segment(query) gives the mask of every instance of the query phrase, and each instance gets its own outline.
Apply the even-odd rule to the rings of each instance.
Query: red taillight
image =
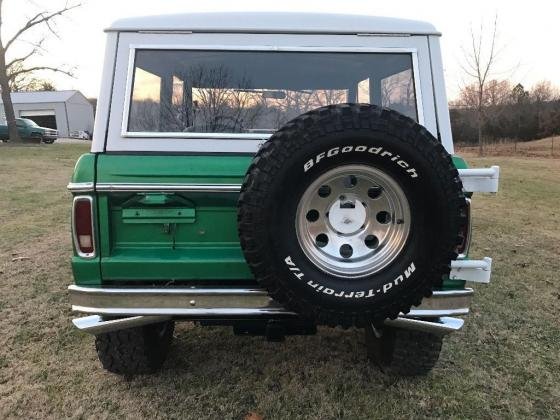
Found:
[[[469,248],[471,236],[471,203],[470,199],[466,199],[466,211],[467,223],[465,223],[460,233],[461,238],[461,242],[457,245],[456,251],[459,255],[459,257],[466,257],[466,252],[467,254]]]
[[[93,256],[95,247],[94,246],[93,224],[92,213],[92,201],[91,197],[86,196],[82,197],[77,197],[74,199],[73,218],[73,227],[75,247],[78,253],[81,257],[89,257]]]

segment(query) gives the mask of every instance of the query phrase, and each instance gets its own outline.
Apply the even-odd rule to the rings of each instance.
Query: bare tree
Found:
[[[461,67],[468,77],[474,79],[474,107],[477,117],[477,122],[479,155],[484,155],[483,136],[483,126],[485,114],[485,93],[488,80],[492,76],[499,52],[497,45],[497,33],[498,23],[496,14],[491,30],[487,33],[485,33],[484,27],[481,23],[480,31],[476,34],[471,27],[471,45],[467,48],[463,48],[465,56],[465,62]]]
[[[32,74],[23,73],[18,76],[9,79],[10,92],[15,92],[45,91],[55,91],[56,88],[53,82],[47,79],[36,77]],[[22,64],[13,65],[10,69],[10,72],[17,71],[22,68],[23,68]]]
[[[4,38],[2,32],[4,19],[3,10],[3,6],[4,0],[0,0],[0,83],[1,95],[4,107],[5,114],[8,126],[9,135],[11,142],[17,142],[21,141],[17,129],[13,104],[11,100],[11,85],[16,81],[27,75],[32,74],[37,71],[46,70],[71,75],[71,71],[62,69],[63,68],[44,65],[25,65],[29,59],[38,55],[44,50],[42,46],[45,40],[45,37],[40,38],[39,41],[30,43],[32,47],[27,53],[9,60],[9,55],[15,44],[23,40],[23,35],[28,35],[30,31],[34,30],[41,27],[55,36],[58,36],[53,25],[56,19],[66,13],[75,8],[80,6],[80,4],[66,2],[63,7],[52,11],[43,10],[38,12],[27,20],[23,25],[10,36]]]

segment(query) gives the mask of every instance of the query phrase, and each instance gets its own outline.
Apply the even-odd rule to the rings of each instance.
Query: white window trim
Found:
[[[121,135],[122,139],[135,138],[155,139],[159,138],[174,139],[205,139],[209,140],[216,139],[258,140],[265,141],[273,135],[268,133],[214,133],[192,132],[187,133],[177,132],[128,132],[130,107],[131,107],[136,55],[137,50],[178,50],[191,51],[200,50],[223,51],[253,51],[276,52],[318,52],[351,53],[406,53],[411,55],[416,104],[417,119],[419,124],[424,125],[424,117],[417,48],[407,47],[314,47],[278,46],[228,45],[154,44],[130,44],[129,49],[123,114],[121,125]]]

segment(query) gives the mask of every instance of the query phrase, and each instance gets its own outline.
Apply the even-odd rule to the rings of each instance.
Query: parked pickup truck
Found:
[[[108,29],[108,41],[91,152],[79,158],[69,188],[73,196],[72,225],[74,249],[72,264],[75,283],[69,287],[72,310],[85,315],[72,321],[78,329],[95,335],[97,353],[104,369],[121,374],[152,372],[164,363],[177,321],[231,326],[236,335],[263,335],[270,340],[281,340],[288,334],[316,334],[318,326],[364,329],[367,351],[372,361],[385,370],[398,375],[426,375],[438,360],[444,335],[461,329],[474,292],[467,282],[489,283],[492,259],[468,256],[471,239],[471,200],[473,193],[498,191],[499,167],[469,169],[465,160],[454,154],[442,65],[438,31],[429,23],[366,16],[284,13],[221,13],[132,18],[118,21]]]
[[[53,129],[39,126],[33,120],[25,118],[17,118],[16,122],[19,134],[22,139],[30,139],[49,144],[52,144],[58,137],[58,131]],[[0,140],[6,141],[9,140],[8,126],[5,122],[0,125]]]

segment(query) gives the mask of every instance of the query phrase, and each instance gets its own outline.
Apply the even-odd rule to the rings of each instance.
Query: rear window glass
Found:
[[[136,54],[127,130],[131,133],[272,133],[294,117],[320,106],[349,102],[358,102],[387,106],[417,121],[416,98],[411,53],[280,52],[177,50],[137,50]]]

